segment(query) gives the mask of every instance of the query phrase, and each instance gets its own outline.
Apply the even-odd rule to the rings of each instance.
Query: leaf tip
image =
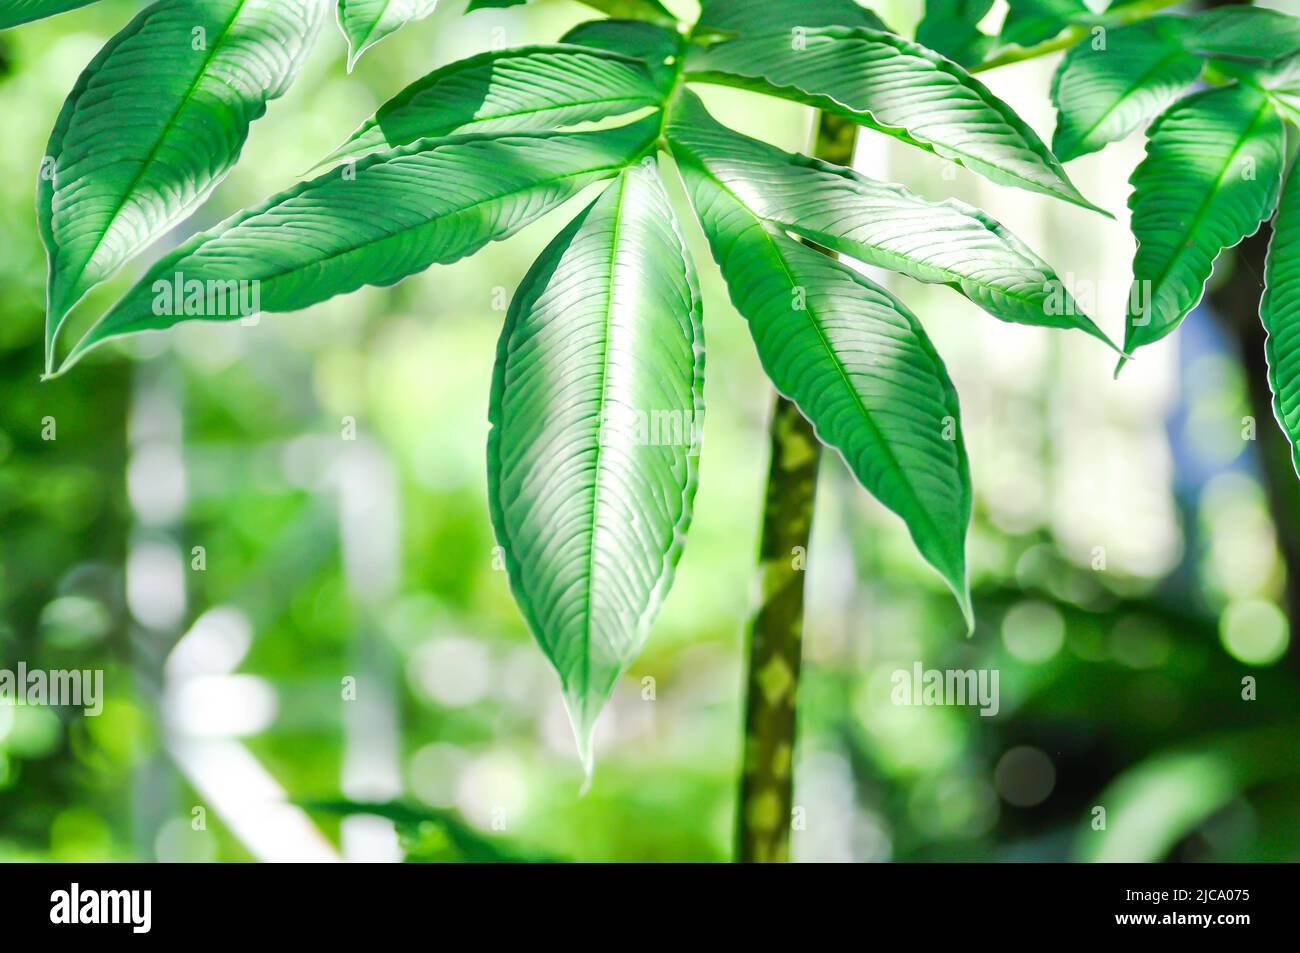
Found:
[[[972,638],[974,634],[976,625],[973,603],[969,587],[967,584],[957,595],[958,602],[967,628],[966,634],[967,638]]]
[[[594,737],[598,713],[591,714],[588,707],[588,699],[585,693],[566,691],[564,697],[566,708],[574,735],[577,752],[584,771],[584,780],[580,792],[580,796],[586,793],[590,788],[594,774]]]

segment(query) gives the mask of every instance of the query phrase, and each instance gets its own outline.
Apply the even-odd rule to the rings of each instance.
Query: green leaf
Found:
[[[1270,9],[1246,6],[1234,6],[1211,10],[1192,16],[1189,21],[1188,48],[1204,55],[1251,60],[1272,61],[1300,51],[1300,18]]]
[[[1099,212],[1074,188],[1061,165],[1028,125],[966,70],[923,47],[892,34],[861,28],[815,29],[793,39],[784,33],[724,41],[694,55],[687,63],[688,79],[741,87],[798,101],[842,116],[949,159],[997,183],[1031,189]]]
[[[438,69],[407,87],[383,106],[321,164],[406,145],[421,139],[460,134],[497,134],[551,130],[659,105],[663,96],[644,64],[624,55],[574,46],[534,46],[480,54]]]
[[[926,0],[924,17],[918,25],[916,33],[917,42],[964,66],[969,66],[983,60],[996,41],[978,29],[978,25],[993,7],[993,0]]]
[[[920,324],[901,302],[857,272],[766,224],[688,159],[680,164],[692,202],[738,311],[748,322],[762,365],[778,391],[793,401],[814,426],[821,441],[839,451],[858,482],[904,520],[920,552],[954,591],[969,622],[971,615],[964,543],[971,516],[971,488],[956,391]]]
[[[1265,95],[1257,89],[1236,85],[1205,91],[1182,100],[1160,117],[1150,130],[1147,155],[1131,177],[1132,231],[1139,244],[1134,263],[1134,283],[1130,293],[1125,348],[1127,353],[1165,337],[1199,303],[1217,255],[1254,232],[1275,206],[1283,163],[1284,127]]]
[[[5,29],[52,16],[91,4],[97,0],[0,0],[0,29]]]
[[[1300,126],[1300,51],[1296,54],[1271,64],[1263,66],[1238,64],[1238,71],[1246,74],[1244,79],[1264,89],[1280,112],[1295,125]]]
[[[792,31],[797,28],[808,29],[837,26],[848,27],[864,27],[880,30],[888,29],[876,14],[850,0],[724,0],[702,0],[702,10],[696,33],[763,34]]]
[[[433,13],[439,0],[338,0],[337,12],[339,25],[349,45],[347,68],[350,73],[361,55],[376,44],[408,23],[422,19]]]
[[[1293,463],[1300,475],[1300,175],[1293,166],[1280,200],[1265,270],[1265,291],[1261,306],[1261,319],[1267,332],[1267,353],[1270,385],[1273,393],[1275,414],[1292,447]]]
[[[655,68],[671,66],[667,61],[679,53],[681,34],[664,26],[637,20],[602,19],[581,23],[562,37],[561,42],[613,52],[636,58]],[[668,68],[667,72],[670,76],[676,71]]]
[[[1014,323],[1059,328],[1077,328],[1114,347],[1101,330],[1078,308],[1053,270],[1010,232],[979,210],[958,201],[930,202],[897,185],[878,182],[844,168],[790,153],[733,132],[715,121],[695,96],[687,96],[676,109],[667,130],[673,155],[705,176],[761,221],[870,264],[898,272],[920,281],[951,286],[996,317]]]
[[[657,116],[628,126],[596,132],[493,138],[423,140],[391,152],[378,154],[296,186],[194,238],[163,259],[73,348],[60,371],[68,369],[89,349],[110,338],[143,330],[166,328],[186,319],[235,320],[249,317],[251,311],[290,312],[367,285],[388,286],[431,265],[454,262],[492,241],[506,238],[593,183],[611,177],[652,148],[659,132]]]
[[[673,15],[657,0],[578,0],[587,6],[598,10],[613,18],[638,19],[664,24],[671,24],[675,22]],[[505,8],[522,5],[529,0],[470,0],[466,12],[489,8]]]
[[[1029,47],[1056,37],[1077,20],[1087,17],[1089,12],[1082,0],[1008,0],[1009,10],[999,37],[1003,44]]]
[[[669,588],[690,519],[697,477],[691,437],[702,424],[704,351],[700,299],[693,269],[652,159],[629,169],[550,244],[517,290],[500,342],[493,384],[489,446],[489,491],[495,531],[504,550],[513,592],[537,641],[558,672],[584,764],[590,773],[592,731],[618,679],[638,655],[652,621]]]
[[[1124,138],[1165,109],[1199,78],[1203,65],[1202,59],[1183,48],[1183,25],[1186,20],[1164,17],[1110,31],[1105,49],[1095,49],[1088,41],[1077,44],[1063,59],[1054,76],[1051,95],[1059,115],[1052,149],[1063,162],[1101,149],[1107,144]]]
[[[322,18],[322,6],[314,0],[162,0],[143,11],[107,44],[86,69],[64,105],[50,139],[38,187],[38,222],[49,259],[47,323],[47,365],[51,364],[56,336],[68,311],[91,289],[197,208],[229,172],[238,159],[252,122],[264,115],[267,103],[285,92],[308,53]]]

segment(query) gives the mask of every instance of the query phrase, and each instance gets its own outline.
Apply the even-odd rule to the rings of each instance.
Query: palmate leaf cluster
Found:
[[[1010,50],[1081,33],[1056,70],[1050,93],[1059,115],[1051,147],[1063,162],[1094,152],[1147,127],[1147,154],[1131,178],[1132,231],[1138,245],[1127,309],[1124,349],[1126,356],[1169,335],[1200,302],[1217,257],[1273,219],[1274,235],[1263,276],[1267,287],[1259,314],[1268,334],[1267,354],[1276,415],[1293,448],[1293,461],[1300,472],[1300,217],[1300,177],[1287,170],[1295,165],[1287,149],[1286,125],[1300,126],[1300,16],[1248,5],[1226,6],[1191,15],[1149,15],[1161,0],[1012,0],[999,30],[987,32],[992,0],[928,0],[917,38],[969,67],[993,61]]]
[[[458,260],[521,229],[599,183],[604,187],[553,240],[519,284],[502,331],[492,385],[488,472],[491,513],[518,605],[559,676],[585,760],[597,714],[639,649],[669,587],[690,524],[703,420],[706,309],[665,175],[677,175],[772,384],[796,404],[865,488],[904,520],[922,556],[941,574],[970,618],[966,546],[972,496],[957,394],[922,325],[903,303],[836,254],[957,291],[1002,321],[1080,331],[1110,343],[1069,297],[1050,265],[988,215],[959,201],[932,201],[898,186],[746,137],[712,117],[693,87],[723,84],[811,106],[946,159],[998,183],[1093,209],[1032,129],[960,65],[891,31],[853,0],[706,0],[699,23],[680,26],[656,0],[591,0],[611,18],[582,24],[556,43],[483,53],[436,69],[395,96],[301,182],[170,250],[57,361],[63,321],[84,295],[193,212],[236,163],[249,127],[292,81],[332,5],[324,0],[158,0],[115,36],[82,74],[57,120],[40,178],[38,216],[50,260],[46,368],[60,374],[104,341],[189,320],[237,320],[245,284],[255,285],[261,311],[286,312]],[[432,3],[341,1],[337,12],[354,58],[401,23],[427,14]],[[0,24],[9,25],[76,5],[0,2]],[[509,0],[476,0],[469,8],[515,5]]]
[[[1294,448],[1300,441],[1300,181],[1288,156],[1286,124],[1300,124],[1300,18],[1260,7],[1226,7],[1190,17],[1164,15],[1108,32],[1101,41],[1084,41],[1068,53],[1055,74],[1051,95],[1059,113],[1053,149],[1065,160],[1096,151],[1148,124],[1146,156],[1131,176],[1132,231],[1138,243],[1127,312],[1125,351],[1130,354],[1169,335],[1200,302],[1217,257],[1276,216],[1264,277],[1267,288],[1259,314],[1268,333],[1268,359],[1277,417]]]

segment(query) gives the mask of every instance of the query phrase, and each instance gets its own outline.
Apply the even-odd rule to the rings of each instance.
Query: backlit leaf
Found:
[[[338,0],[338,23],[349,45],[347,69],[351,71],[362,54],[367,50],[408,23],[422,19],[434,12],[439,0]]]
[[[643,64],[618,53],[568,46],[533,46],[481,54],[440,68],[413,83],[384,105],[323,162],[328,163],[430,138],[459,134],[543,131],[628,113],[659,104],[663,96]]]
[[[1151,127],[1147,155],[1131,177],[1132,230],[1138,244],[1134,265],[1134,285],[1130,294],[1125,350],[1130,353],[1169,334],[1200,301],[1217,255],[1255,232],[1275,207],[1283,161],[1284,128],[1263,91],[1235,85],[1194,94],[1172,107]]]
[[[0,0],[0,30],[41,19],[91,4],[97,0]]]
[[[518,289],[500,342],[493,386],[489,448],[489,489],[496,535],[504,548],[512,589],[534,635],[559,674],[582,756],[590,771],[592,731],[617,680],[638,655],[654,615],[668,591],[690,519],[697,478],[692,437],[702,424],[703,344],[701,305],[693,270],[652,159],[628,169],[547,248]]]
[[[879,182],[847,169],[781,150],[731,131],[714,120],[693,95],[679,105],[667,130],[674,155],[695,167],[764,222],[860,260],[926,282],[950,285],[1001,320],[1039,326],[1080,329],[1113,347],[1098,327],[1080,310],[1049,265],[985,213],[958,201],[930,202],[897,185]]]
[[[861,28],[814,29],[794,39],[782,33],[722,41],[688,59],[688,79],[746,88],[798,101],[845,117],[956,162],[993,181],[1054,196],[1087,208],[1095,208],[1074,188],[1057,159],[1016,113],[961,67],[916,44],[888,33]]]
[[[37,217],[50,261],[47,320],[47,362],[53,361],[53,344],[65,315],[87,291],[102,281],[200,205],[237,162],[251,123],[263,115],[268,102],[286,91],[311,46],[322,17],[322,6],[314,0],[162,0],[147,8],[110,41],[85,70],[65,103],[50,139],[39,182]]]
[[[1101,149],[1107,144],[1124,138],[1168,107],[1200,77],[1203,59],[1187,51],[1183,44],[1183,19],[1168,17],[1110,31],[1105,48],[1098,49],[1086,42],[1075,45],[1062,61],[1055,74],[1051,95],[1058,112],[1058,121],[1052,149],[1063,162]]]
[[[687,156],[679,164],[695,209],[736,307],[748,323],[764,368],[778,391],[793,401],[815,428],[820,440],[839,451],[860,483],[905,522],[919,550],[954,591],[969,622],[971,616],[964,544],[971,516],[971,490],[956,391],[920,324],[901,302],[847,266],[792,239],[757,217]]]
[[[387,286],[432,265],[453,262],[510,235],[595,182],[612,177],[652,148],[660,125],[656,116],[629,126],[595,132],[479,139],[423,140],[392,152],[380,153],[298,185],[196,237],[165,257],[81,340],[64,363],[64,370],[93,346],[110,338],[147,329],[165,328],[188,319],[233,320],[249,317],[247,305],[256,295],[254,311],[291,312],[367,285]]]
[[[1300,475],[1300,176],[1293,167],[1283,191],[1274,223],[1274,233],[1270,247],[1265,272],[1266,289],[1261,306],[1261,318],[1268,334],[1267,351],[1270,384],[1273,392],[1276,417],[1292,446],[1294,465]]]

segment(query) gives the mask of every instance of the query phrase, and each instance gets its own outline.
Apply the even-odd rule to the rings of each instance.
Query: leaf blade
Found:
[[[1280,199],[1265,268],[1265,290],[1259,313],[1267,335],[1266,344],[1269,384],[1274,397],[1275,415],[1292,448],[1293,465],[1300,476],[1300,176],[1293,165]]]
[[[433,13],[439,0],[338,0],[337,9],[338,25],[348,43],[347,71],[351,72],[359,58],[368,50],[407,24],[423,19]]]
[[[693,56],[687,65],[688,80],[737,86],[801,102],[842,116],[953,161],[997,183],[1046,194],[1100,212],[1075,189],[1058,160],[1016,113],[961,67],[920,46],[892,34],[860,28],[808,30],[794,50],[789,35],[773,34],[725,41]]]
[[[6,29],[53,16],[89,5],[98,0],[3,0],[0,4],[0,30]]]
[[[674,154],[685,158],[764,222],[866,263],[896,271],[923,282],[948,285],[1001,320],[1035,326],[1078,329],[1115,348],[1103,332],[1078,308],[1051,267],[1007,230],[979,210],[957,201],[930,202],[897,185],[877,182],[851,170],[781,150],[728,129],[711,117],[694,95],[684,98],[669,120],[667,133]]]
[[[937,354],[917,321],[898,300],[850,268],[764,224],[687,160],[680,164],[692,202],[738,311],[747,319],[762,364],[777,390],[796,404],[825,444],[837,450],[860,483],[905,522],[919,551],[954,592],[969,623],[971,615],[964,541],[971,517],[971,489],[956,393]]]
[[[251,125],[288,87],[309,50],[321,19],[319,5],[309,0],[213,0],[162,0],[145,10],[111,40],[80,77],[53,130],[38,190],[38,220],[50,264],[47,317],[47,363],[63,319],[82,296],[201,204],[235,165]]]
[[[1133,233],[1138,242],[1126,324],[1125,352],[1131,353],[1168,335],[1200,301],[1218,253],[1253,233],[1274,208],[1283,164],[1284,126],[1262,91],[1236,85],[1206,91],[1186,98],[1165,113],[1150,129],[1147,155],[1129,180],[1134,188],[1129,201]]]
[[[644,66],[633,59],[613,53],[574,46],[533,46],[485,53],[456,62],[427,74],[394,96],[323,161],[323,165],[379,150],[401,147],[419,140],[462,134],[540,132],[620,115],[660,104],[663,96]]]
[[[1087,42],[1077,44],[1065,56],[1054,75],[1051,96],[1059,114],[1052,145],[1054,153],[1064,162],[1095,151],[1134,132],[1142,124],[1165,110],[1200,77],[1204,61],[1185,50],[1176,18],[1162,18],[1111,31],[1104,50],[1096,50]]]
[[[1204,11],[1189,18],[1188,48],[1200,54],[1246,60],[1271,61],[1291,54],[1300,48],[1300,18],[1272,9],[1249,6],[1232,6]]]
[[[802,0],[798,3],[758,2],[751,0],[702,0],[698,31],[742,34],[758,34],[836,26],[852,27],[859,26],[882,30],[888,29],[876,14],[851,0]]]
[[[644,438],[630,422],[668,413],[694,430],[703,422],[703,338],[700,297],[690,261],[657,172],[648,161],[628,169],[547,248],[519,288],[500,340],[493,385],[488,456],[489,491],[494,527],[505,553],[512,589],[534,635],[560,676],[583,761],[590,772],[592,732],[601,707],[640,649],[681,554],[697,480],[696,463],[687,440],[659,442]]]
[[[993,0],[926,0],[925,13],[916,30],[916,39],[918,43],[943,55],[965,67],[980,62],[994,45],[995,40],[978,29],[978,25],[993,7]]]
[[[229,281],[238,283],[241,302],[257,293],[257,311],[290,312],[367,285],[388,286],[433,264],[451,263],[493,241],[508,237],[592,183],[613,176],[652,147],[658,131],[657,117],[601,132],[424,141],[358,162],[354,175],[331,172],[294,187],[188,241],[161,261],[77,344],[60,369],[66,371],[90,349],[111,338],[144,330],[167,328],[185,319],[234,320],[250,316],[228,308]],[[175,293],[175,282],[200,282],[201,297],[191,308],[189,292]]]

